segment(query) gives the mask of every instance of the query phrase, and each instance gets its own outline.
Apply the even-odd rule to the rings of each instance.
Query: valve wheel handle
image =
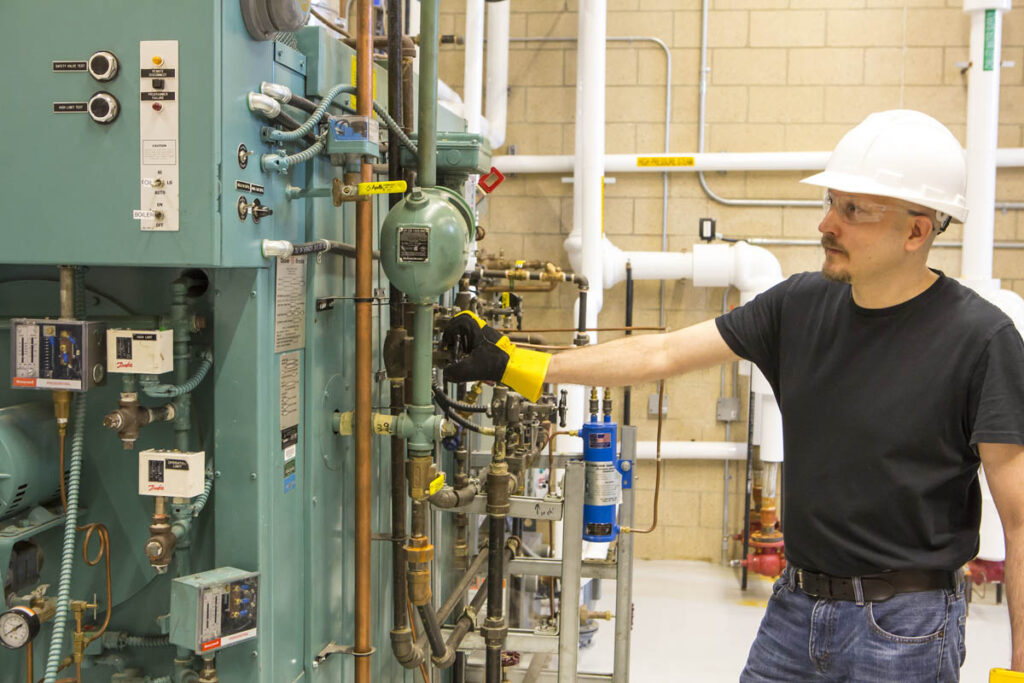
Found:
[[[488,194],[492,193],[507,177],[496,168],[492,166],[489,173],[481,178],[478,182],[478,186]]]

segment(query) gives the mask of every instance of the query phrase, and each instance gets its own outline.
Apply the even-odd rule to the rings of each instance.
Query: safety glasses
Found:
[[[838,217],[843,221],[852,224],[863,224],[880,222],[887,211],[898,211],[912,213],[908,208],[877,203],[862,198],[826,190],[823,200],[823,208],[826,215],[834,208],[837,212]]]

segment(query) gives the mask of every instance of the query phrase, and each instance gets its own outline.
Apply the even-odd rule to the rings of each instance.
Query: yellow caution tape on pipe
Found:
[[[358,195],[369,195],[398,193],[404,193],[407,189],[407,183],[402,179],[397,181],[364,182],[358,184]]]

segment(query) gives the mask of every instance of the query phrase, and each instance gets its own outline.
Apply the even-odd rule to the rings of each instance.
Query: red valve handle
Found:
[[[479,187],[489,194],[495,190],[506,178],[498,169],[492,166],[489,173],[481,178],[478,182]]]

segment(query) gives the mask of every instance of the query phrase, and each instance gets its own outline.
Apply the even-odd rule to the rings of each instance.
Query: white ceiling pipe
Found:
[[[487,82],[486,95],[486,125],[481,128],[486,131],[492,149],[496,150],[505,144],[507,113],[509,58],[510,0],[504,0],[499,2],[487,2],[486,33],[487,38],[486,75]]]
[[[964,245],[962,253],[961,277],[969,283],[991,283],[993,258],[995,186],[995,157],[998,133],[1002,14],[1011,8],[1011,0],[965,0],[963,10],[971,15],[970,44],[971,65],[968,76],[967,130],[967,198],[968,216],[964,231]]]
[[[605,169],[607,173],[646,172],[749,171],[823,171],[831,152],[792,152],[728,153],[724,152],[700,154],[618,154],[605,156]],[[540,174],[545,173],[555,174],[570,173],[573,169],[573,155],[497,155],[491,162],[504,173]],[[1024,148],[1003,148],[996,151],[995,159],[997,168],[1024,167]],[[637,158],[666,157],[693,159],[693,165],[638,165]]]
[[[480,121],[482,112],[484,47],[484,0],[466,0],[465,57],[464,82],[464,115],[466,122],[466,133],[481,133]]]
[[[661,459],[710,460],[745,460],[747,448],[745,442],[663,441],[661,445]],[[656,441],[637,441],[636,457],[647,459],[652,459],[656,457]]]

